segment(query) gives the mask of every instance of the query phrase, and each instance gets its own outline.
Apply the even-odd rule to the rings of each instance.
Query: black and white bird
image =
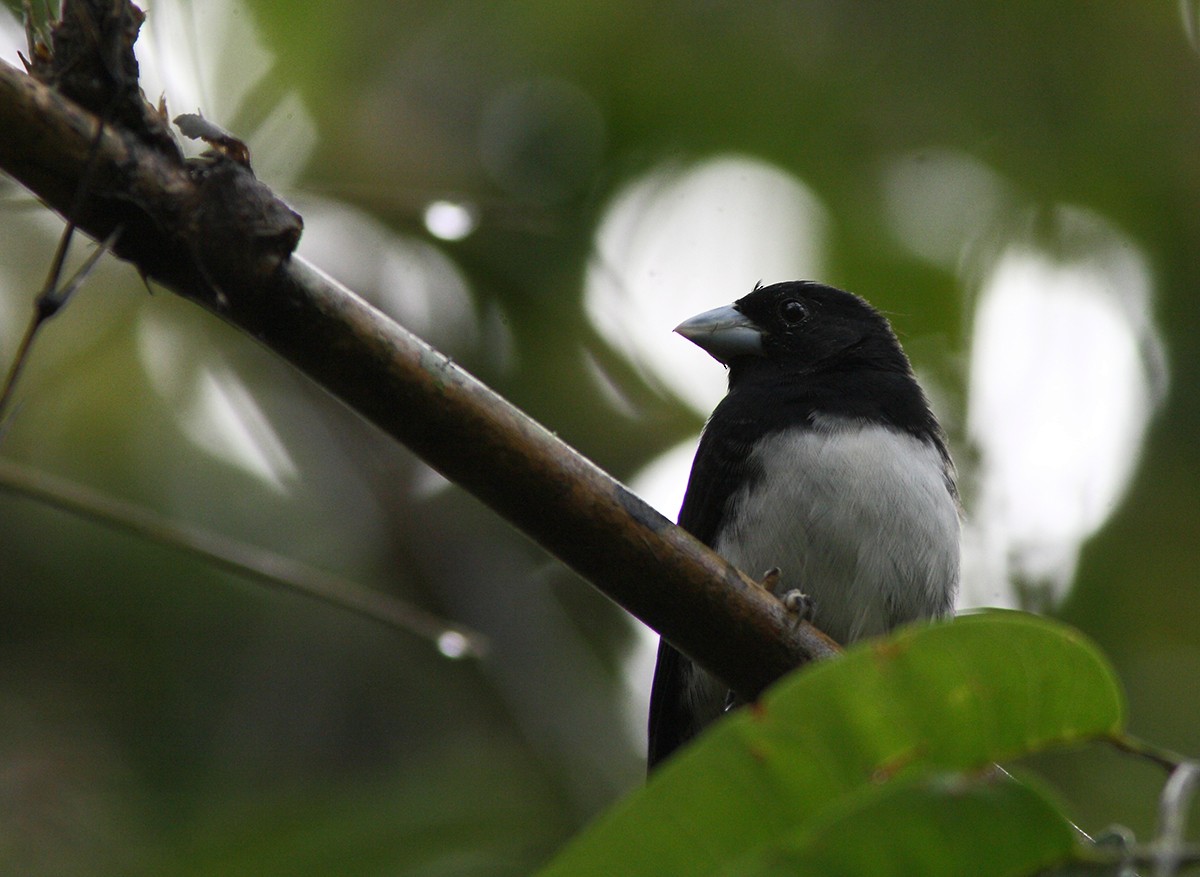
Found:
[[[735,303],[692,317],[674,330],[729,367],[729,391],[709,419],[699,444],[678,523],[742,571],[754,576],[778,569],[769,579],[778,594],[798,589],[811,599],[814,624],[842,644],[883,633],[904,622],[950,615],[959,579],[959,508],[954,471],[943,433],[886,318],[857,295],[812,282],[787,282],[759,288]],[[660,644],[650,703],[648,763],[651,769],[724,712],[728,691],[664,640]]]

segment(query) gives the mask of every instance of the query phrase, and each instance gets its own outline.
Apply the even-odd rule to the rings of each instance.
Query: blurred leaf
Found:
[[[709,873],[738,857],[811,825],[850,795],[903,775],[932,771],[976,769],[995,761],[1114,731],[1122,724],[1123,699],[1112,670],[1099,652],[1076,632],[1060,624],[1020,613],[991,612],[936,626],[907,628],[888,638],[857,646],[843,657],[790,676],[757,704],[720,723],[658,772],[650,782],[579,838],[542,875]]]
[[[724,873],[742,875],[853,875],[857,877],[971,875],[982,877],[1031,873],[1069,857],[1076,847],[1076,834],[1053,802],[1033,787],[1004,778],[966,778],[959,776],[939,776],[909,784],[895,783],[869,789],[852,806],[771,850],[736,863]]]

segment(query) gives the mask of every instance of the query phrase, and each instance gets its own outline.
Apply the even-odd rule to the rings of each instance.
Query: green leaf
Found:
[[[992,762],[1115,731],[1122,725],[1123,700],[1115,675],[1101,654],[1075,630],[1045,619],[1015,612],[988,612],[937,625],[913,627],[851,649],[843,657],[794,673],[769,691],[761,702],[728,717],[658,770],[646,786],[623,801],[579,837],[543,872],[543,877],[592,874],[710,874],[739,857],[813,824],[847,796],[898,777],[980,768]]]
[[[854,799],[855,806],[844,808],[783,843],[733,864],[725,873],[742,877],[766,877],[770,875],[819,875],[823,877],[941,877],[1030,874],[1067,859],[1076,849],[1076,834],[1054,803],[1033,787],[994,774],[986,778],[945,775],[871,788]]]

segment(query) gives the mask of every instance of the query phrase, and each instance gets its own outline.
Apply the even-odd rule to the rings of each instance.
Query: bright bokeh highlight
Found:
[[[725,156],[687,167],[667,166],[633,181],[617,194],[600,223],[586,279],[585,302],[587,314],[603,337],[640,369],[651,383],[664,388],[706,414],[725,393],[723,370],[695,346],[670,334],[673,327],[696,313],[732,301],[750,292],[755,283],[817,277],[822,273],[826,220],[823,205],[801,181],[775,166],[747,157]]]
[[[983,281],[974,315],[968,391],[967,432],[979,456],[972,508],[968,508],[968,567],[963,598],[968,604],[1045,606],[1061,598],[1073,580],[1081,547],[1114,513],[1136,469],[1147,427],[1166,390],[1162,346],[1150,315],[1151,277],[1135,246],[1093,214],[1061,208],[1056,222],[1078,245],[1064,256],[1030,244],[1014,243],[1004,250]]]

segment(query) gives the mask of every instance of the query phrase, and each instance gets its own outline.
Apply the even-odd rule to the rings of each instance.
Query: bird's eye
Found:
[[[786,299],[779,305],[778,312],[783,321],[790,325],[795,325],[803,321],[808,315],[808,310],[804,304],[800,301],[795,299]]]

